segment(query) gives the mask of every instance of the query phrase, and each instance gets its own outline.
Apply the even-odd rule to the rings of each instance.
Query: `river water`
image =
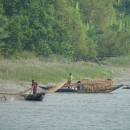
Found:
[[[130,128],[130,89],[125,89],[119,88],[119,89],[114,91],[114,92],[107,94],[86,94],[62,93],[46,94],[42,102],[30,101],[5,101],[1,100],[0,103],[0,130],[56,130],[129,130]]]

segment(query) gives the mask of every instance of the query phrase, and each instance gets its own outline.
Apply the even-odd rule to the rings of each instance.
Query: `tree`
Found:
[[[0,3],[0,54],[3,47],[4,43],[3,44],[2,39],[9,37],[8,36],[8,32],[5,31],[6,24],[7,22],[7,18],[3,15],[4,13],[3,7],[1,3],[1,0]]]

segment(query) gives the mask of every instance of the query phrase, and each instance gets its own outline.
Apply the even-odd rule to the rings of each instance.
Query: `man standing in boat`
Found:
[[[68,84],[71,84],[71,82],[73,79],[72,73],[70,73],[69,76],[68,80]]]
[[[33,79],[32,81],[32,85],[33,91],[33,95],[36,96],[37,90],[38,85],[37,82],[36,83]]]

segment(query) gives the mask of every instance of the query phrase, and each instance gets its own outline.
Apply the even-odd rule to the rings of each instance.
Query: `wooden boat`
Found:
[[[37,92],[35,97],[35,95],[31,93],[32,89],[32,87],[27,89],[27,90],[22,91],[22,92],[10,94],[6,93],[0,93],[1,94],[3,94],[3,96],[6,101],[21,100],[37,101],[42,101],[46,93],[52,93],[56,91],[58,89],[62,87],[65,83],[65,82],[62,83],[57,85],[43,92],[43,91],[38,93]]]
[[[6,102],[7,101],[20,100],[24,100],[37,101],[42,101],[45,95],[45,93],[44,92],[40,93],[37,93],[35,97],[33,94],[21,94],[23,95],[15,94],[11,94],[3,93],[3,96]]]
[[[20,100],[24,100],[37,101],[42,101],[45,95],[45,92],[41,91],[43,92],[36,93],[36,95],[35,95],[31,93],[32,89],[32,87],[28,89],[18,93],[9,93],[11,94],[7,93],[2,93],[5,100],[6,101]]]
[[[101,79],[94,78],[96,79],[90,79],[82,81],[80,81],[73,83],[69,84],[67,83],[60,88],[56,91],[54,92],[70,92],[85,93],[109,93],[123,86],[123,84],[119,85],[117,85],[113,86],[113,82],[111,79],[107,79],[99,78]],[[39,87],[47,91],[47,89],[49,89],[52,87]]]
[[[63,87],[57,90],[56,92],[65,92],[69,93],[67,92],[72,93],[109,93],[113,91],[122,87],[124,85],[122,84],[120,85],[116,85],[108,89],[100,89],[93,91],[89,90],[91,91],[88,90],[88,91],[84,89],[84,88],[80,86],[76,87]],[[45,87],[41,87],[40,85],[40,88],[47,90],[49,88]]]
[[[36,101],[42,101],[45,95],[45,93],[37,93],[35,97],[33,94],[29,94],[25,99],[25,100]]]

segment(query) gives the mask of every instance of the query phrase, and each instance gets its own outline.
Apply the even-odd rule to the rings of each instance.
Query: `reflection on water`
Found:
[[[42,130],[126,130],[130,129],[130,94],[130,90],[124,90],[121,88],[109,94],[75,94],[71,93],[71,94],[66,93],[62,94],[58,93],[50,94],[46,94],[42,102],[30,101],[16,101],[6,102],[2,100],[0,102],[0,130],[37,130],[35,129]]]

